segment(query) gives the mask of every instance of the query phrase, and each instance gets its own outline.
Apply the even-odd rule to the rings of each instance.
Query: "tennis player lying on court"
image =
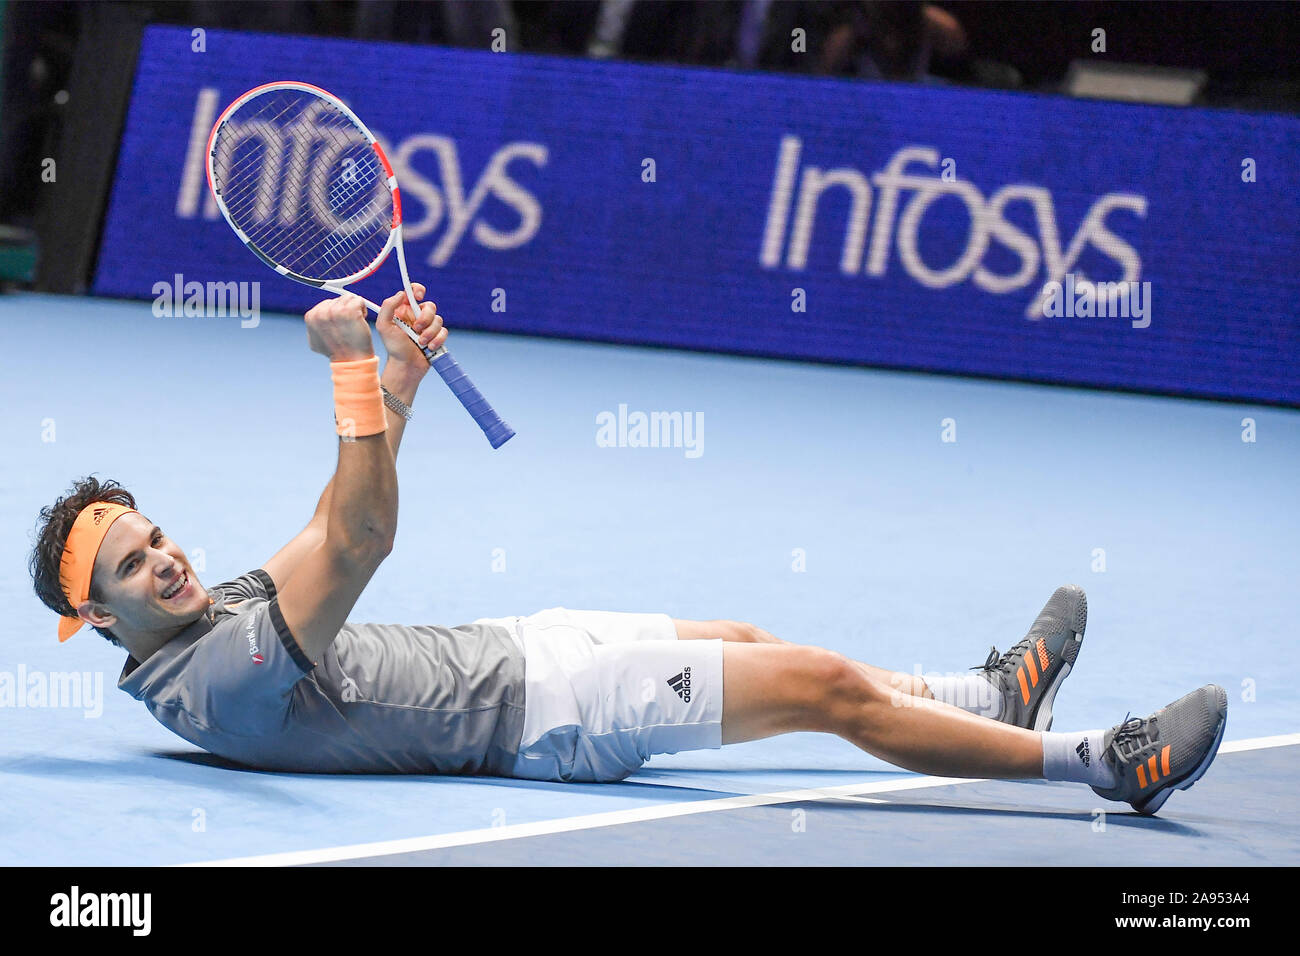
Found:
[[[1053,700],[1076,659],[1086,624],[1086,598],[1079,587],[1058,588],[1023,640],[967,676],[926,679],[862,664],[830,650],[788,643],[751,624],[556,608],[525,617],[483,619],[456,627],[360,624],[346,617],[393,546],[398,509],[395,457],[427,361],[393,322],[396,313],[436,350],[448,335],[433,303],[413,317],[401,291],[384,302],[376,326],[389,355],[381,379],[364,305],[350,295],[320,303],[305,315],[311,349],[330,358],[339,444],[337,470],[305,529],[261,567],[208,590],[199,582],[183,548],[135,508],[135,498],[121,486],[87,478],[43,514],[31,566],[37,595],[61,616],[60,641],[88,623],[130,653],[117,686],[143,702],[164,726],[201,748],[246,766],[284,771],[485,774],[556,781],[618,781],[656,754],[708,748],[802,730],[832,733],[895,765],[925,774],[1076,781],[1148,815],[1203,775],[1217,751],[1226,721],[1226,693],[1216,685],[1200,687],[1154,714],[1097,730],[1050,734]]]

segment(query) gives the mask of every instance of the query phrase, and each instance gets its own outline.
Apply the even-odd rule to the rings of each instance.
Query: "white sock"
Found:
[[[974,674],[962,676],[923,676],[922,679],[936,699],[971,713],[997,720],[1001,720],[1004,702],[1003,696],[984,676]]]
[[[1104,735],[1104,729],[1070,733],[1042,733],[1043,759],[1043,772],[1045,780],[1079,782],[1103,788],[1112,788],[1115,784],[1114,775],[1110,767],[1102,760]]]

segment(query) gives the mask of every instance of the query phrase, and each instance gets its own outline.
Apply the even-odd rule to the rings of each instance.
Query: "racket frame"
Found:
[[[325,89],[299,81],[275,81],[252,88],[239,96],[223,111],[214,123],[207,142],[205,164],[209,188],[225,221],[249,250],[277,273],[296,282],[340,295],[348,291],[346,287],[374,274],[395,248],[403,286],[414,317],[421,311],[410,282],[402,238],[402,220],[400,188],[390,162],[374,134],[346,104]],[[367,267],[351,275],[337,279],[323,280],[302,275],[275,262],[262,252],[233,220],[221,193],[216,189],[214,175],[215,146],[217,135],[229,117],[242,106],[258,96],[280,89],[308,92],[323,99],[346,116],[366,139],[380,161],[393,202],[393,211],[388,238],[382,250]],[[405,322],[393,316],[394,322],[422,352],[427,360],[440,374],[480,425],[495,449],[514,435],[514,431],[499,418],[461,371],[443,345],[434,351],[420,344],[418,334]],[[482,405],[495,421],[485,424],[482,412],[474,409],[472,405]],[[359,296],[370,310],[378,314],[381,307],[364,296]],[[465,393],[468,389],[473,391],[468,400]]]

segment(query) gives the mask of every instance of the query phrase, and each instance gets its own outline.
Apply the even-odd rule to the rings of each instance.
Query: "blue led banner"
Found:
[[[1053,97],[208,31],[201,52],[188,29],[154,26],[146,31],[94,283],[98,294],[153,299],[176,282],[259,282],[262,309],[306,310],[319,294],[270,274],[229,231],[206,192],[204,147],[213,119],[240,92],[271,79],[298,79],[322,86],[346,100],[386,145],[402,188],[408,260],[452,326],[1300,405],[1300,201],[1297,197],[1300,121],[1291,117],[1081,101]],[[312,148],[309,130],[283,151]]]

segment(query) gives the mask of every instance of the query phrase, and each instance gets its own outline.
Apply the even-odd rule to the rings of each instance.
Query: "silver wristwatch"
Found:
[[[381,383],[381,389],[385,405],[404,418],[408,422],[412,420],[413,412],[410,406],[395,396],[385,387]]]

